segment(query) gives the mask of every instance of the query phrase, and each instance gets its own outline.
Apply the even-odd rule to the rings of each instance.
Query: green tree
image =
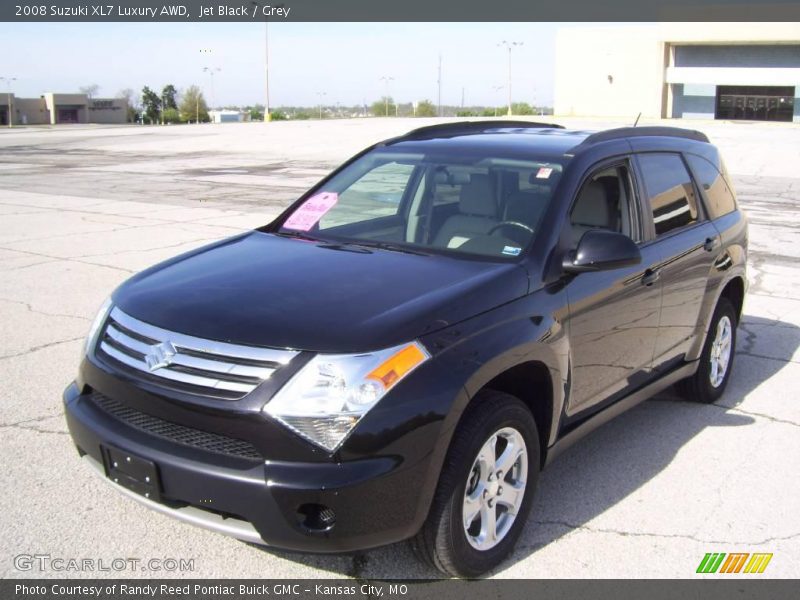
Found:
[[[370,112],[375,116],[394,116],[396,113],[396,106],[392,98],[385,96],[371,104]]]
[[[264,106],[255,105],[257,106],[249,107],[246,109],[249,114],[250,120],[255,122],[256,121],[263,121],[264,115]]]
[[[148,86],[145,86],[142,91],[142,96],[141,100],[143,108],[144,115],[150,123],[155,123],[158,119],[161,105],[161,101],[157,94],[151,90]]]
[[[417,106],[416,112],[416,116],[421,117],[433,117],[437,115],[437,110],[434,104],[429,100],[426,99],[419,102]]]
[[[515,103],[512,103],[512,115],[533,115],[534,111],[532,107],[527,103],[523,102],[519,102]]]
[[[174,108],[166,108],[163,112],[162,116],[164,123],[178,123],[182,122],[179,111]]]
[[[177,90],[172,84],[168,84],[162,89],[161,96],[164,110],[171,109],[177,110],[178,108],[177,101],[176,103]]]
[[[183,122],[209,122],[208,108],[207,104],[199,87],[193,84],[183,92],[179,109],[180,117]]]
[[[285,112],[279,109],[270,111],[270,117],[272,121],[283,121],[287,120],[287,116]]]

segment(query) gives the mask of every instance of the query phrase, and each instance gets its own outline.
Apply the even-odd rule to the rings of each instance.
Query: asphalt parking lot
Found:
[[[340,121],[153,127],[70,126],[0,130],[0,442],[2,498],[0,502],[0,571],[1,577],[80,576],[172,577],[434,577],[438,575],[418,565],[403,543],[357,556],[315,556],[268,551],[179,523],[136,505],[93,476],[78,459],[62,418],[61,392],[73,377],[90,320],[109,291],[132,274],[165,258],[264,223],[339,162],[368,144],[429,122],[402,118]],[[800,128],[797,124],[671,123],[703,129],[721,149],[751,224],[750,284],[732,380],[723,400],[707,407],[683,402],[669,392],[644,403],[600,429],[564,454],[543,474],[531,518],[515,553],[493,576],[551,578],[692,577],[705,552],[767,552],[775,555],[762,577],[800,576],[800,173]],[[84,573],[17,569],[15,555],[44,554],[62,558],[194,559],[192,572],[109,571]],[[568,126],[599,130],[613,123],[575,119],[553,119]]]

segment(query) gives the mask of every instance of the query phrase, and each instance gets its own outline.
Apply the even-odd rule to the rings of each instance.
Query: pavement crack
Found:
[[[31,304],[23,301],[14,300],[6,298],[0,298],[0,302],[6,302],[25,306],[29,312],[46,316],[69,318],[90,321],[90,319],[86,317],[59,313],[50,313],[34,309]]]
[[[51,342],[30,348],[22,352],[5,355],[0,355],[0,361],[27,355],[50,347],[85,339],[85,336],[81,336],[62,340]]]
[[[800,532],[794,533],[787,536],[773,536],[756,541],[707,539],[694,535],[631,531],[611,528],[593,527],[583,524],[572,523],[565,520],[540,520],[532,519],[533,523],[540,525],[554,525],[573,530],[578,530],[593,533],[609,534],[627,537],[646,537],[670,539],[676,538],[689,540],[703,544],[731,545],[742,546],[759,546],[777,542],[800,538]],[[537,544],[522,547],[532,547]]]
[[[53,260],[45,262],[65,261],[106,268],[121,271],[129,274],[133,274],[136,272],[130,269],[101,263],[96,263],[78,259],[81,257],[64,257],[45,254],[31,251],[5,247],[0,247],[0,250],[6,250],[46,258]]]
[[[68,435],[68,431],[56,431],[47,429],[43,429],[37,426],[37,424],[48,420],[60,417],[60,415],[47,415],[10,423],[0,423],[0,429],[15,429],[27,431],[32,431],[45,434]]]

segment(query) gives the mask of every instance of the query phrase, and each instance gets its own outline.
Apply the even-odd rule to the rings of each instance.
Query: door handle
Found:
[[[717,237],[709,237],[708,239],[707,237],[703,246],[705,251],[711,252],[717,248],[720,244]]]
[[[655,270],[647,269],[641,279],[641,284],[647,286],[651,286],[659,280],[660,276],[660,270]]]

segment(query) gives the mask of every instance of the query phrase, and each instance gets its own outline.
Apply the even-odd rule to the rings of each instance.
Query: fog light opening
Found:
[[[330,508],[324,505],[310,503],[299,506],[297,510],[298,519],[302,527],[311,532],[325,532],[329,531],[334,527],[336,519],[335,512]]]

